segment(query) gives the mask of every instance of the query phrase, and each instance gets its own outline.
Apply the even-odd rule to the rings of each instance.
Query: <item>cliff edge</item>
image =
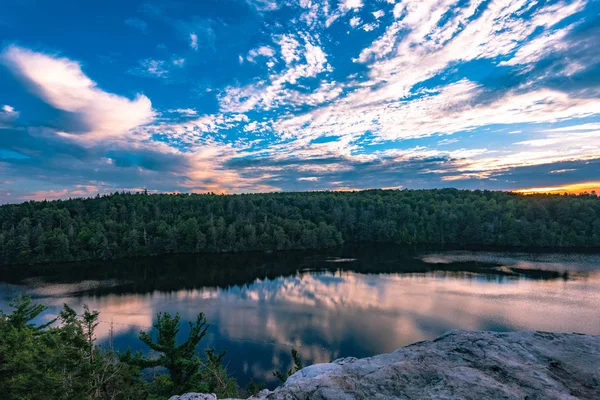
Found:
[[[523,400],[546,399],[600,399],[600,336],[559,333],[535,332],[510,332],[506,333],[488,332],[451,331],[434,340],[416,343],[399,349],[391,353],[362,359],[346,358],[336,360],[331,363],[313,365],[305,368],[290,377],[285,384],[272,391],[266,390],[251,399],[278,400],[300,400],[417,399],[516,399]],[[170,398],[174,400],[216,399],[211,395],[189,394]]]

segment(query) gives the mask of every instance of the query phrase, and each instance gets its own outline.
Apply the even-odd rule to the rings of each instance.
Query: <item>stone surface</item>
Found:
[[[290,400],[429,399],[528,399],[600,399],[600,336],[537,332],[515,332],[505,333],[452,331],[433,341],[421,342],[399,349],[392,353],[362,359],[348,358],[340,359],[328,364],[318,364],[307,367],[291,376],[284,385],[271,392],[262,392],[255,398],[269,400]]]
[[[187,393],[179,396],[173,396],[168,400],[217,400],[217,399],[216,395],[212,394],[191,393]]]

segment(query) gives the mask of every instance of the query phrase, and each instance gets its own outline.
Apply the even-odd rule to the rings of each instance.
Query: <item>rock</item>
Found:
[[[210,394],[192,393],[189,393],[178,396],[173,396],[168,400],[217,400],[217,398],[215,394]]]
[[[309,366],[291,376],[284,385],[272,391],[261,392],[255,399],[274,400],[316,400],[439,399],[539,400],[544,399],[600,399],[600,336],[538,332],[513,332],[507,333],[452,331],[433,341],[420,342],[397,350],[392,353],[361,359],[349,358],[339,359],[331,363]]]
[[[329,364],[319,364],[308,367],[291,376],[283,386],[268,394],[266,400],[298,400],[421,399],[600,399],[600,336],[535,332],[521,332],[503,333],[452,331],[433,341],[422,342],[385,354],[363,359],[341,359]]]

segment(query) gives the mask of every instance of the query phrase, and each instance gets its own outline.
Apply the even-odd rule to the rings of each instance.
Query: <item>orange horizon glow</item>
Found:
[[[514,190],[512,191],[516,193],[527,194],[535,194],[546,193],[557,194],[564,193],[575,194],[590,193],[593,191],[600,194],[600,181],[591,181],[589,182],[585,182],[569,184],[559,186],[543,187],[536,187]]]

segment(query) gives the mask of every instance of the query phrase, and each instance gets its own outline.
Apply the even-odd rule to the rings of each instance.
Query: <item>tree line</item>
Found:
[[[522,195],[508,192],[438,189],[434,190],[373,190],[353,192],[306,192],[228,195],[206,194],[178,194],[116,193],[93,198],[30,202],[0,206],[0,265],[106,259],[176,253],[268,251],[291,249],[311,249],[337,246],[345,242],[383,242],[405,244],[476,245],[530,247],[600,247],[600,198],[594,194],[570,195]]]

